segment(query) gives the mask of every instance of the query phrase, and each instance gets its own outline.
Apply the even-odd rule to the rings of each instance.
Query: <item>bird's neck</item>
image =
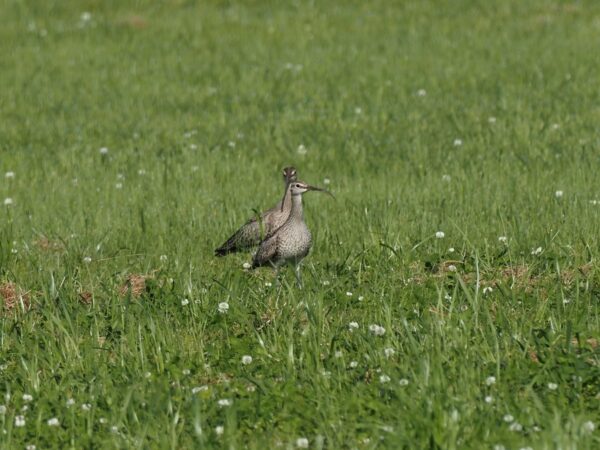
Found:
[[[303,216],[302,195],[300,194],[294,195],[290,195],[291,199],[291,210],[289,218],[292,220],[303,220]]]
[[[292,195],[288,188],[285,194],[283,199],[281,207],[282,207],[282,210],[288,210],[291,208],[292,200]]]

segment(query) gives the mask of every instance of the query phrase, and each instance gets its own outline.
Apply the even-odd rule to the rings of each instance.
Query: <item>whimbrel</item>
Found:
[[[261,214],[260,217],[255,217],[249,220],[240,228],[221,246],[215,250],[215,256],[221,256],[249,249],[258,245],[264,237],[270,235],[284,223],[289,215],[291,208],[291,195],[288,195],[288,184],[297,180],[297,173],[295,167],[287,167],[283,169],[283,175],[285,186],[284,196],[280,202],[272,208]]]
[[[272,266],[278,271],[281,266],[287,263],[293,264],[298,285],[302,287],[300,264],[301,260],[306,257],[312,245],[312,237],[303,217],[302,195],[310,190],[321,191],[333,195],[324,189],[311,186],[303,182],[296,181],[290,183],[288,189],[291,199],[291,210],[285,223],[262,241],[253,259],[253,268],[268,265]]]

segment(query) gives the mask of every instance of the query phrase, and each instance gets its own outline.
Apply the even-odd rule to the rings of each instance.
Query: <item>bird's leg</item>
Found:
[[[297,282],[300,289],[304,288],[303,287],[302,278],[301,280],[300,264],[298,263],[299,264],[295,264],[294,270]]]
[[[280,280],[279,273],[280,269],[279,266],[275,266],[275,286],[278,287],[280,286]]]

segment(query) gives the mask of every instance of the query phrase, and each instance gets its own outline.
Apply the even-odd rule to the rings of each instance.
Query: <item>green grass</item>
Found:
[[[12,282],[28,296],[32,308],[3,308],[0,326],[0,448],[210,448],[295,448],[298,438],[308,438],[310,448],[347,449],[438,448],[442,449],[599,448],[600,415],[600,276],[599,253],[600,187],[600,91],[598,87],[600,6],[597,1],[562,1],[246,2],[3,1],[0,7],[0,200],[12,198],[12,205],[0,205],[0,283]],[[321,186],[327,177],[337,200],[310,193],[305,196],[305,216],[316,242],[303,267],[305,289],[297,289],[289,269],[276,287],[271,270],[243,271],[250,254],[215,259],[211,252],[256,210],[272,206],[281,196],[280,170],[287,165],[297,166],[301,179]],[[152,274],[141,297],[118,292],[131,274]],[[383,337],[368,331],[373,323],[386,328]],[[80,301],[81,292],[91,293],[91,305]],[[223,300],[231,306],[225,315],[217,310]],[[252,355],[252,364],[242,365],[243,355]],[[26,426],[14,426],[21,414]]]

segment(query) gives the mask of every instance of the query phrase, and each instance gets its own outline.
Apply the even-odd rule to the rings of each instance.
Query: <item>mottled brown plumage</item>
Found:
[[[302,195],[309,190],[328,192],[320,188],[313,187],[305,183],[298,181],[289,184],[288,192],[292,201],[290,213],[284,224],[263,240],[260,245],[253,259],[253,269],[260,266],[271,265],[277,269],[287,263],[292,264],[295,268],[295,272],[298,283],[301,287],[300,264],[301,260],[308,255],[312,244],[312,236],[303,218]]]
[[[296,169],[292,167],[287,167],[283,169],[283,176],[285,185],[285,189],[283,199],[277,203],[274,207],[262,213],[259,217],[255,217],[249,220],[239,229],[221,246],[215,250],[215,256],[223,256],[232,253],[247,250],[257,246],[265,236],[270,235],[284,223],[289,215],[291,208],[292,201],[287,189],[290,183],[296,181],[297,177]]]

